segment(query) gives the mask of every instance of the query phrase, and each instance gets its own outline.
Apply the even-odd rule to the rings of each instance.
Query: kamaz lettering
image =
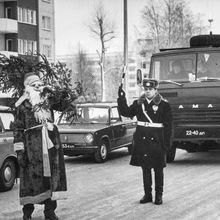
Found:
[[[192,108],[199,108],[200,107],[197,103],[196,105],[194,104],[193,103]],[[208,104],[207,107],[208,108],[213,108],[213,105],[212,104]],[[183,105],[178,105],[180,106],[177,108],[182,109],[185,107]]]

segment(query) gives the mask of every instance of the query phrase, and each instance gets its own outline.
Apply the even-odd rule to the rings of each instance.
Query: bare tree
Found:
[[[107,49],[109,45],[108,44],[114,37],[115,39],[115,30],[114,32],[115,27],[114,22],[113,22],[109,20],[102,3],[100,2],[99,6],[95,8],[93,18],[89,26],[90,31],[100,40],[101,45],[101,49],[96,51],[98,52],[99,58],[99,62],[101,77],[101,100],[104,101],[105,99],[104,77],[105,69],[105,56]]]
[[[119,53],[114,53],[114,56],[108,56],[108,53],[106,56],[106,68],[107,70],[105,72],[104,79],[106,88],[105,91],[105,96],[107,97],[105,101],[113,101],[117,100],[118,92],[118,86],[120,81],[121,83],[121,73],[124,66],[123,67],[123,62],[124,58],[122,53],[118,52]]]
[[[200,34],[208,29],[202,23],[200,15],[193,15],[185,0],[164,0],[157,3],[156,5],[155,1],[148,1],[148,4],[144,8],[142,12],[142,18],[144,23],[144,27],[146,31],[146,36],[153,39],[154,45],[154,50],[158,50],[159,48],[166,47],[181,47],[188,46],[190,37],[196,34]]]
[[[76,77],[77,81],[81,84],[83,91],[82,95],[84,96],[86,102],[87,101],[91,101],[90,98],[91,94],[96,94],[97,92],[98,87],[96,83],[95,78],[93,74],[93,70],[92,65],[93,64],[92,60],[89,59],[85,51],[79,46],[79,48],[76,60]]]

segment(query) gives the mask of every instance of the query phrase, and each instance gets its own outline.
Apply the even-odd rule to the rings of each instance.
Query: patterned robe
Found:
[[[14,131],[14,144],[23,142],[24,146],[24,151],[17,151],[18,158],[18,162],[20,167],[20,204],[23,205],[31,203],[32,204],[39,204],[50,197],[53,200],[62,199],[66,198],[66,192],[67,188],[65,168],[63,152],[60,141],[58,130],[56,126],[52,126],[52,129],[48,131],[48,135],[51,141],[52,141],[53,147],[48,150],[47,156],[49,156],[48,164],[50,168],[51,176],[44,176],[43,159],[43,151],[42,144],[43,140],[42,135],[42,127],[40,123],[35,119],[31,104],[27,99],[23,103],[16,108],[15,116]],[[50,109],[51,113],[51,122],[53,122],[53,114],[52,109]],[[58,109],[59,105],[57,105],[55,110],[60,110]]]
[[[138,125],[134,134],[134,147],[133,152],[131,158],[130,164],[136,166],[144,166],[150,168],[157,168],[166,166],[166,152],[170,147],[170,142],[172,126],[172,115],[170,106],[168,102],[164,100],[160,94],[157,94],[149,104],[144,96],[140,96],[139,100],[135,100],[132,105],[128,106],[127,102],[125,97],[118,98],[118,103],[119,109],[122,115],[126,117],[132,117],[136,116],[138,121],[143,122],[150,122],[146,116],[144,112],[145,110],[148,115],[153,123],[162,123],[164,127],[147,127]]]

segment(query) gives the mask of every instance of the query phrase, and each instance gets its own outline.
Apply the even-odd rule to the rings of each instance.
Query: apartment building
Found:
[[[38,53],[43,54],[47,57],[49,61],[54,62],[55,60],[55,36],[54,13],[54,0],[0,0],[0,53],[5,55],[9,57],[10,55],[19,56],[25,56],[29,54],[34,54]]]

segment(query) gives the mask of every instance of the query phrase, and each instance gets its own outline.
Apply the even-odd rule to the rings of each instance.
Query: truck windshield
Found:
[[[202,79],[220,79],[220,52],[199,52],[195,53],[191,52],[192,53],[176,54],[169,55],[163,56],[156,56],[152,58],[152,66],[150,75],[154,78],[161,80],[185,81],[190,81]]]

